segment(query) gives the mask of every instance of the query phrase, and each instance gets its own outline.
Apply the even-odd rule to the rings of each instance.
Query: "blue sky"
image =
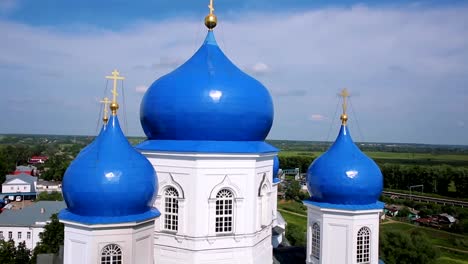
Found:
[[[275,120],[269,139],[333,140],[338,130],[337,93],[345,86],[354,94],[351,99],[350,126],[355,140],[362,141],[444,144],[468,144],[468,1],[390,1],[232,0],[215,0],[215,8],[220,22],[215,32],[219,45],[234,63],[266,85],[272,94],[275,105]],[[95,134],[99,111],[99,101],[105,88],[104,76],[116,67],[128,78],[125,82],[125,104],[126,129],[130,135],[142,135],[138,114],[140,100],[145,90],[153,81],[172,70],[189,58],[201,44],[206,33],[202,21],[207,12],[208,0],[120,1],[0,0],[0,79],[0,133]]]

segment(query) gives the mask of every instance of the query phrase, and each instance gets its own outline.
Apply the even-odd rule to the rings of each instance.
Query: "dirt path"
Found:
[[[436,247],[448,250],[457,252],[461,253],[468,254],[468,251],[459,249],[451,248],[452,247],[448,247],[436,245],[434,246]]]
[[[277,209],[278,211],[287,213],[302,217],[307,218],[307,217],[308,216],[304,215],[290,211],[282,209]]]
[[[398,223],[396,222],[401,223],[399,222],[389,218],[384,219],[387,221],[380,223],[382,225],[392,223]]]

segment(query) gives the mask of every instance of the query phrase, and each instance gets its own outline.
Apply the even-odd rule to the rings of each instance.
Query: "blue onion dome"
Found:
[[[274,157],[273,164],[273,182],[275,183],[279,182],[278,174],[280,165],[278,156],[277,155]]]
[[[359,205],[371,204],[376,203],[383,189],[383,177],[379,168],[375,162],[364,154],[354,143],[344,120],[337,138],[333,145],[310,165],[307,174],[307,185],[312,201],[332,204]]]
[[[260,82],[243,72],[228,59],[217,45],[213,32],[210,28],[203,44],[191,58],[177,69],[155,81],[149,88],[143,98],[140,109],[140,120],[144,131],[149,140],[239,141],[263,141],[271,129],[274,113],[272,99],[268,91]]]
[[[111,115],[108,125],[103,127],[98,137],[79,154],[66,170],[63,181],[63,195],[67,206],[66,210],[60,213],[61,219],[90,219],[111,219],[117,221],[124,218],[129,221],[133,221],[137,219],[131,217],[140,215],[149,218],[159,215],[158,211],[152,207],[158,188],[157,176],[151,163],[141,154],[132,147],[123,134],[116,115]]]

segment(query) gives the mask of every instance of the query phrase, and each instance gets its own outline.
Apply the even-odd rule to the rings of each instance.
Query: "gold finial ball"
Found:
[[[110,108],[113,114],[117,114],[116,113],[119,108],[119,107],[118,103],[114,103],[114,102],[110,104]]]
[[[109,119],[106,115],[104,118],[103,116],[103,121],[106,125],[107,123],[109,120]]]
[[[347,114],[342,114],[340,118],[342,120],[343,124],[347,124],[346,123],[348,119],[348,118]]]
[[[208,29],[211,30],[216,27],[217,23],[217,19],[216,15],[212,14],[210,14],[205,17],[205,24]]]

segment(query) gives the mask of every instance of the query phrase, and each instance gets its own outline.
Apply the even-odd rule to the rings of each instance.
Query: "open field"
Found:
[[[396,163],[400,164],[441,165],[443,164],[457,166],[468,166],[468,155],[464,154],[444,154],[422,153],[389,152],[369,151],[365,151],[366,155],[367,155],[379,163]],[[324,152],[311,151],[280,151],[279,154],[280,157],[298,156],[315,157],[320,156]]]
[[[394,159],[403,160],[417,160],[440,161],[461,161],[468,162],[468,155],[462,154],[443,154],[421,153],[409,153],[387,152],[365,151],[366,155],[367,155],[374,159],[389,159],[396,160]],[[281,156],[312,156],[317,157],[324,153],[315,151],[313,152],[299,151],[280,151],[279,154]]]

